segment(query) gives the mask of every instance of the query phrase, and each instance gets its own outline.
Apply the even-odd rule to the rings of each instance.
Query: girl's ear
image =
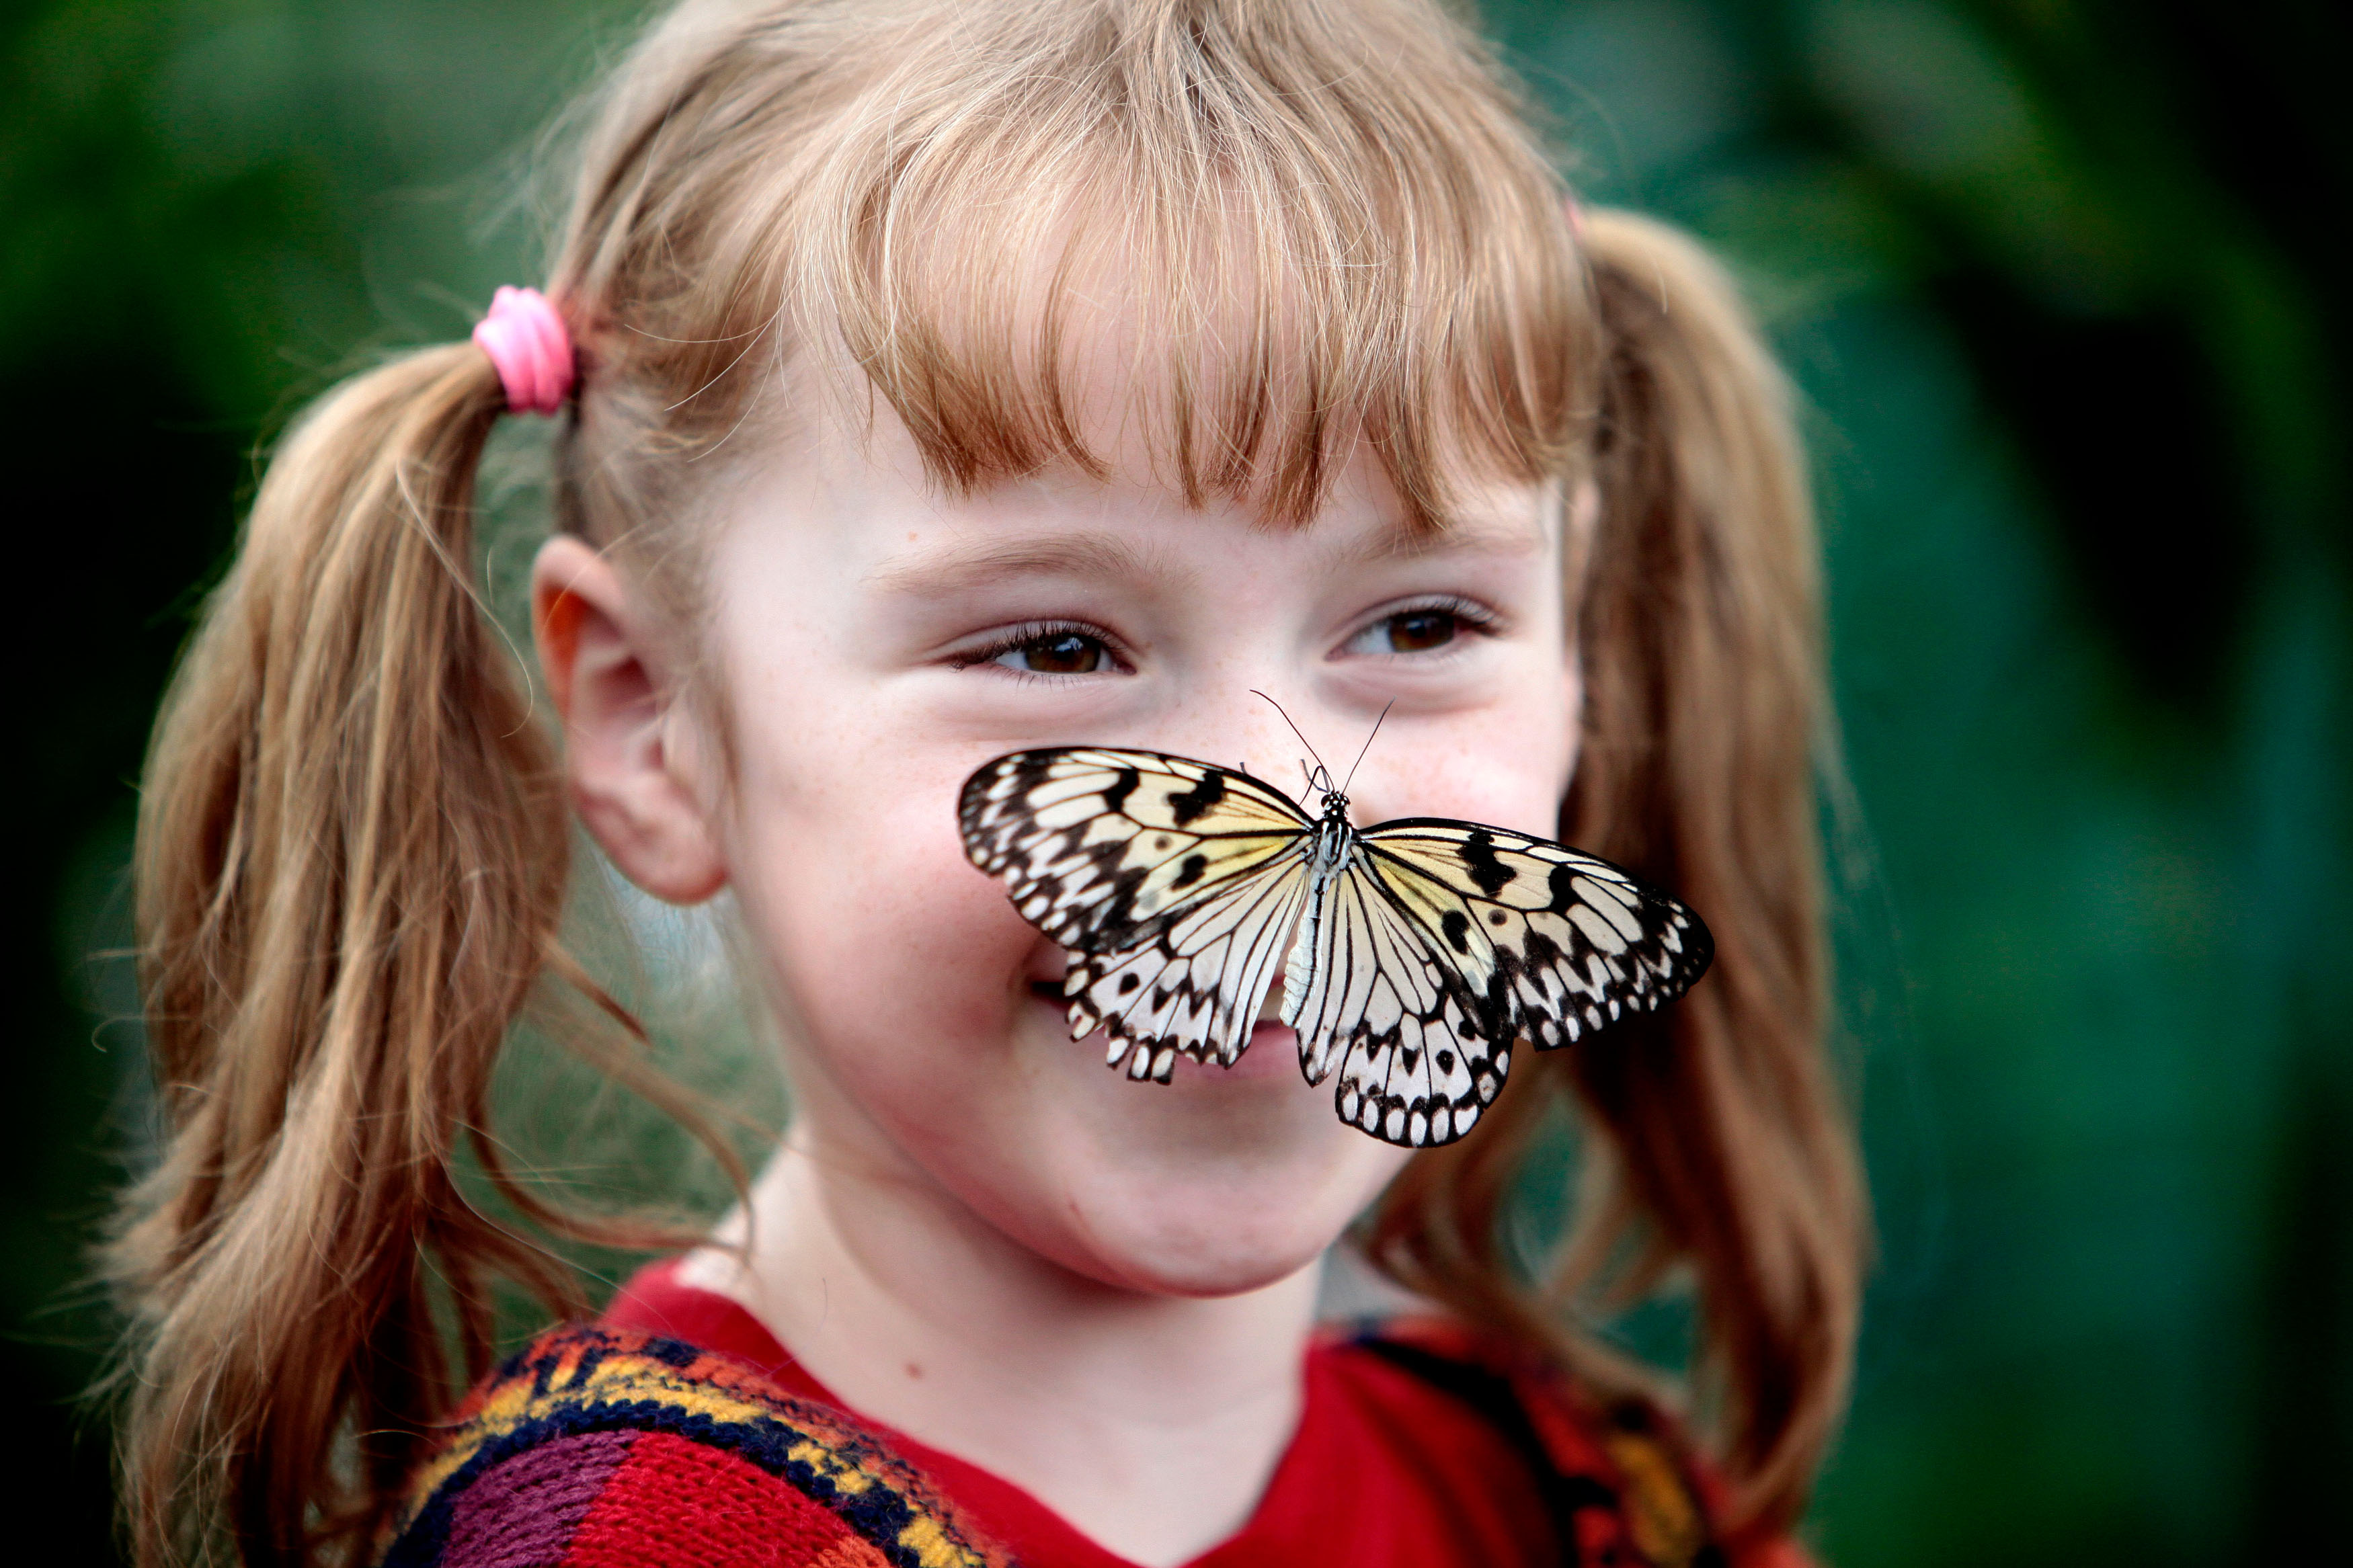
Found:
[[[691,904],[712,897],[728,880],[711,813],[719,794],[702,774],[685,729],[689,716],[671,701],[648,621],[625,580],[610,563],[577,538],[561,534],[546,542],[536,556],[533,574],[533,626],[539,657],[565,734],[565,769],[569,795],[589,830],[618,868],[643,889],[672,903]]]

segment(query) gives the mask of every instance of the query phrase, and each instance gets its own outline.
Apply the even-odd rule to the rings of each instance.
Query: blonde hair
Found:
[[[1679,1263],[1694,1275],[1725,1455],[1746,1518],[1769,1527],[1794,1518],[1844,1394],[1865,1225],[1850,1130],[1823,1061],[1823,974],[1810,752],[1821,727],[1815,550],[1786,391],[1720,272],[1659,225],[1594,211],[1573,234],[1562,186],[1498,68],[1462,22],[1420,0],[690,0],[656,25],[594,100],[552,283],[585,369],[554,451],[556,525],[614,552],[682,628],[701,595],[695,504],[755,432],[786,418],[785,366],[811,365],[888,402],[942,486],[965,490],[1053,464],[1101,472],[1077,394],[1071,279],[1112,259],[1140,321],[1129,380],[1170,484],[1303,522],[1359,443],[1386,468],[1415,528],[1441,528],[1460,475],[1596,481],[1601,514],[1571,584],[1590,689],[1566,836],[1646,871],[1703,910],[1717,936],[1716,976],[1663,1018],[1524,1067],[1489,1129],[1412,1163],[1369,1223],[1371,1254],[1399,1279],[1609,1383],[1629,1374],[1565,1325],[1559,1291],[1645,1289]],[[490,1070],[511,1024],[553,977],[628,1021],[562,948],[568,834],[550,749],[473,582],[473,470],[503,400],[487,359],[465,343],[415,351],[330,392],[286,437],[159,720],[144,790],[137,877],[144,998],[171,1137],[162,1166],[130,1196],[110,1267],[134,1314],[136,1372],[123,1428],[125,1507],[142,1564],[235,1551],[254,1564],[364,1556],[396,1486],[491,1350],[490,1288],[515,1281],[559,1313],[581,1310],[579,1286],[539,1247],[467,1201],[462,1149],[533,1222],[574,1234],[652,1241],[545,1206],[506,1173],[486,1126]],[[1549,1290],[1519,1280],[1497,1218],[1551,1087],[1571,1091],[1596,1131],[1583,1219]],[[616,1073],[683,1118],[694,1110],[631,1053],[575,1034]]]

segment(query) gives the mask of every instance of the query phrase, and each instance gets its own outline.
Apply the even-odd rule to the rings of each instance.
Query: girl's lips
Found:
[[[1215,1062],[1196,1063],[1180,1057],[1175,1066],[1174,1081],[1208,1078],[1229,1081],[1262,1079],[1282,1077],[1296,1078],[1300,1072],[1297,1064],[1298,1039],[1294,1027],[1271,1019],[1261,1019],[1254,1025],[1248,1046],[1229,1068]]]

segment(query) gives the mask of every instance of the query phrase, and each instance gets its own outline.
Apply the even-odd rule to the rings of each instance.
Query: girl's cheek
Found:
[[[745,824],[744,897],[760,910],[754,931],[794,1004],[823,1041],[871,1041],[880,1032],[900,1037],[899,1049],[919,1049],[923,1037],[1001,1033],[1022,999],[1020,973],[1036,935],[1009,906],[999,885],[970,868],[947,805],[923,810],[934,790],[917,790],[904,809],[855,791],[797,792],[798,809]]]
[[[1549,837],[1557,833],[1559,811],[1573,773],[1577,752],[1569,695],[1564,692],[1556,702],[1530,702],[1496,720],[1405,738],[1385,756],[1367,758],[1350,795],[1359,823],[1371,824],[1403,815],[1450,817]]]

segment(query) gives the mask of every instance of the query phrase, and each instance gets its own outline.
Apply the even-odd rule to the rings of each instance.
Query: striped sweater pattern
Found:
[[[1014,1563],[920,1471],[894,1456],[883,1440],[833,1407],[789,1395],[734,1358],[640,1333],[571,1325],[549,1331],[504,1365],[458,1410],[444,1445],[418,1472],[378,1556],[383,1568],[627,1568],[690,1563],[716,1568],[1010,1568]],[[1710,1528],[1715,1486],[1691,1466],[1670,1429],[1644,1405],[1598,1407],[1557,1375],[1528,1368],[1451,1324],[1412,1321],[1368,1326],[1354,1342],[1472,1404],[1532,1461],[1567,1562],[1605,1568],[1780,1568],[1804,1558],[1723,1549]]]

